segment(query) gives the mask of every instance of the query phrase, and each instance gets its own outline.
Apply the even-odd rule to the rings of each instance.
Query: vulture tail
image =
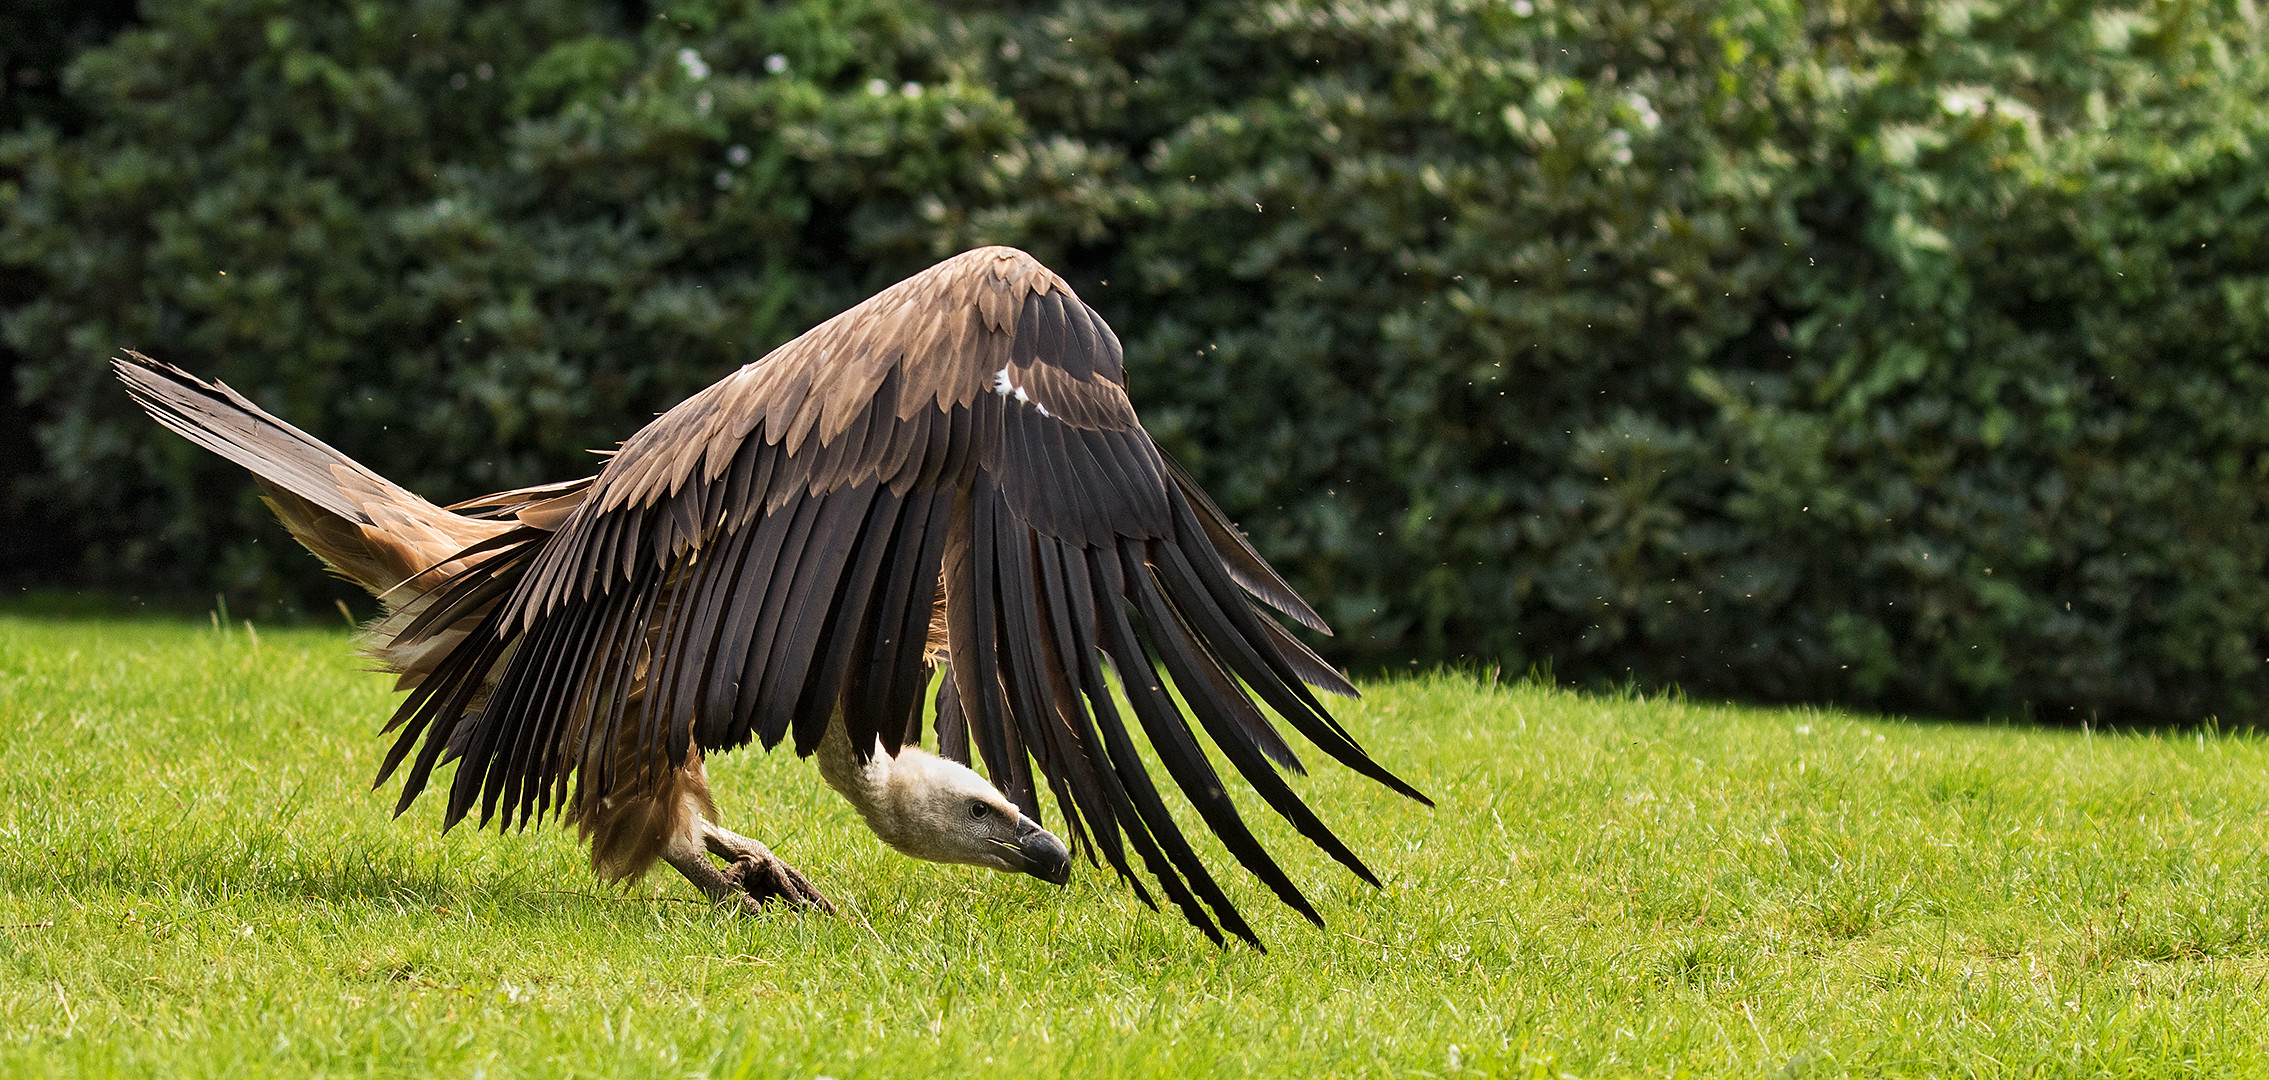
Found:
[[[399,609],[450,575],[442,569],[466,548],[509,530],[516,522],[487,521],[450,513],[389,481],[325,443],[264,410],[223,383],[205,381],[172,366],[129,351],[127,359],[113,361],[114,370],[138,404],[163,426],[250,471],[262,486],[265,500],[292,535],[338,573]]]
[[[130,351],[112,367],[137,403],[166,428],[250,471],[262,487],[264,499],[290,534],[340,576],[368,590],[386,605],[389,616],[371,628],[370,654],[386,670],[402,673],[399,689],[414,687],[472,630],[512,583],[526,551],[579,504],[588,481],[508,492],[458,505],[471,514],[452,513],[400,487],[313,436],[262,409],[227,385],[198,378],[178,368]]]

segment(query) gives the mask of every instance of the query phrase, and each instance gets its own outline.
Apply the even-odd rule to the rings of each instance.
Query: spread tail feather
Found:
[[[398,608],[463,567],[450,565],[463,549],[513,527],[511,522],[483,520],[451,513],[396,485],[318,439],[262,409],[226,385],[200,379],[176,367],[130,352],[112,366],[138,404],[163,426],[250,471],[261,483],[267,503],[294,537],[338,573]]]

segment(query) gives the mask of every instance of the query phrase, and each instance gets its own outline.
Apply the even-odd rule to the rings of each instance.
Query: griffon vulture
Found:
[[[1303,767],[1254,696],[1327,755],[1417,801],[1426,797],[1370,759],[1309,689],[1353,696],[1350,684],[1258,606],[1320,631],[1326,626],[1143,432],[1128,398],[1119,340],[1062,279],[1019,250],[995,246],[964,253],[892,286],[682,402],[628,438],[594,477],[435,507],[230,391],[134,353],[114,366],[138,402],[160,423],[251,471],[292,536],[386,605],[365,646],[409,693],[386,729],[398,733],[376,782],[408,766],[397,815],[452,758],[444,828],[473,812],[504,827],[558,810],[578,826],[600,878],[625,881],[664,860],[716,901],[751,909],[772,896],[829,909],[807,879],[757,842],[721,826],[703,768],[706,754],[791,739],[883,842],[912,857],[1068,880],[1071,852],[1041,825],[1037,781],[1052,789],[1074,845],[1103,858],[1153,908],[1129,851],[1198,930],[1261,944],[1176,825],[1139,753],[1113,682],[1166,772],[1233,856],[1311,922],[1322,919],[1245,826],[1191,727],[1190,716],[1269,807],[1367,883],[1377,879],[1278,775]],[[920,749],[925,689],[941,661],[949,668],[935,703],[936,755]],[[972,747],[992,780],[969,768]]]

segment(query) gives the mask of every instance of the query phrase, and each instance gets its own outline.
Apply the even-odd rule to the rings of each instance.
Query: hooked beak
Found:
[[[1068,883],[1071,871],[1071,857],[1063,842],[1025,815],[1020,814],[1017,838],[1011,857],[1020,871],[1057,885]]]

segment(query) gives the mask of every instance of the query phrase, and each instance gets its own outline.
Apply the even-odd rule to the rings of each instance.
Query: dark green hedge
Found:
[[[284,608],[330,596],[227,469],[133,416],[101,365],[122,344],[218,374],[404,482],[442,498],[566,474],[676,398],[905,272],[978,242],[1018,243],[1064,271],[1120,328],[1145,419],[1339,628],[1335,657],[1357,665],[1446,656],[1741,694],[1943,710],[2254,722],[2269,699],[2269,235],[2269,69],[2251,4],[1604,3],[1320,0],[983,5],[894,0],[658,4],[635,25],[602,3],[300,5],[279,0],[176,0],[73,66],[69,87],[89,126],[72,137],[35,124],[0,145],[0,269],[37,284],[0,317],[46,461],[20,479],[41,505],[82,523],[87,580],[134,587],[215,588]]]

